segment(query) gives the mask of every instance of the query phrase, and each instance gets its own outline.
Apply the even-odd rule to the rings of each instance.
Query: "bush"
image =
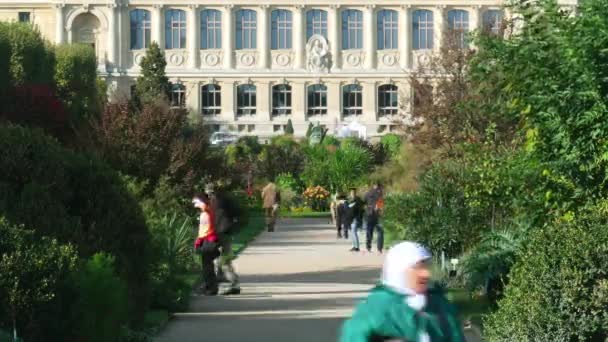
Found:
[[[97,61],[94,50],[89,45],[63,45],[55,47],[56,60],[55,73],[54,78],[57,91],[57,95],[63,102],[70,113],[72,123],[78,126],[98,114],[100,105],[99,100],[97,80]]]
[[[505,298],[500,301],[498,311],[490,315],[486,323],[486,336],[489,341],[604,341],[608,336],[608,277],[608,253],[607,206],[605,201],[602,205],[585,210],[574,220],[558,220],[547,227],[533,230],[509,277],[510,281]]]
[[[0,217],[0,275],[0,326],[17,329],[17,333],[22,335],[26,340],[36,341],[49,340],[48,333],[57,332],[59,336],[53,335],[56,340],[61,340],[61,334],[67,333],[59,328],[65,325],[62,316],[49,316],[49,312],[61,312],[59,308],[66,299],[69,303],[71,298],[65,296],[62,290],[66,284],[70,274],[76,265],[77,257],[76,252],[72,246],[59,244],[56,240],[45,237],[39,238],[32,231],[9,224],[4,218]]]
[[[390,159],[394,159],[399,153],[401,149],[402,142],[402,138],[395,134],[387,134],[381,137],[380,143],[387,152],[390,158]]]
[[[78,298],[75,309],[73,313],[78,324],[77,329],[79,337],[91,342],[118,341],[122,327],[128,320],[128,311],[127,288],[123,281],[116,275],[114,267],[115,258],[104,253],[96,253],[85,263],[80,271],[75,274],[73,280]]]
[[[53,139],[45,135],[39,130],[32,130],[12,125],[0,125],[0,175],[0,215],[5,215],[9,222],[22,223],[36,231],[37,236],[48,236],[57,238],[61,242],[74,244],[81,255],[86,257],[102,251],[115,255],[120,276],[127,281],[130,301],[130,316],[135,323],[140,323],[147,305],[148,293],[149,235],[145,220],[137,201],[129,193],[118,174],[100,161],[85,154],[78,154],[63,148]]]

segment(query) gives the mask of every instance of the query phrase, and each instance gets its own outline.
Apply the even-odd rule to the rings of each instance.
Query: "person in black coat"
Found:
[[[351,237],[353,245],[350,251],[357,252],[359,251],[359,242],[358,231],[362,226],[363,217],[364,211],[364,203],[362,199],[358,196],[355,188],[350,189],[350,194],[345,204],[344,223],[343,227],[350,228],[351,232]]]

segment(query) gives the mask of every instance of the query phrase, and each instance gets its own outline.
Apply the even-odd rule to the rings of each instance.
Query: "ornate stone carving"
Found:
[[[204,61],[206,65],[211,66],[215,66],[219,64],[220,59],[218,55],[216,54],[208,54],[204,57]]]
[[[419,55],[418,55],[417,59],[419,67],[420,66],[426,67],[430,66],[432,59],[432,55],[431,57],[430,53],[423,53]]]
[[[242,54],[240,57],[240,62],[241,64],[246,66],[250,66],[254,65],[255,61],[255,59],[254,55],[250,53],[245,53],[247,54]]]
[[[83,11],[84,11],[88,13],[90,10],[90,5],[87,3],[83,4],[82,7]]]
[[[328,44],[326,39],[321,35],[313,35],[309,40],[306,47],[307,55],[307,70],[314,72],[328,72],[330,67],[329,62],[329,56],[330,56]]]
[[[182,55],[184,54],[176,53],[172,53],[174,54],[170,54],[168,59],[169,59],[170,64],[176,66],[181,66],[185,61],[185,57]]]
[[[382,57],[382,63],[386,66],[394,66],[397,61],[397,57],[393,54],[387,54]]]
[[[140,65],[145,55],[144,53],[136,53],[133,58],[134,64],[138,66]]]
[[[275,58],[275,63],[280,66],[285,67],[289,65],[291,61],[291,57],[287,54],[277,54]]]
[[[358,54],[347,54],[345,57],[347,64],[353,67],[358,67],[361,63],[361,56]]]

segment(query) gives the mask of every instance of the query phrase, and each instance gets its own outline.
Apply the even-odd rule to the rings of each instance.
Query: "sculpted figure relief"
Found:
[[[328,72],[329,68],[329,52],[327,40],[323,36],[319,35],[313,35],[309,40],[307,44],[307,70],[314,72]]]

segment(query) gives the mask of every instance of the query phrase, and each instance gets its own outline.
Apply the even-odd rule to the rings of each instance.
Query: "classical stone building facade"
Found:
[[[36,25],[46,38],[55,43],[84,43],[93,45],[98,57],[100,74],[107,79],[114,97],[129,96],[131,87],[139,73],[139,64],[148,45],[154,40],[164,49],[168,65],[167,73],[174,85],[171,97],[173,105],[186,105],[194,119],[201,120],[216,130],[229,127],[241,133],[268,136],[282,132],[288,119],[292,120],[297,135],[303,135],[309,122],[318,122],[331,129],[355,120],[368,127],[368,135],[382,134],[393,130],[395,117],[403,111],[404,97],[410,97],[412,92],[407,81],[411,71],[427,64],[445,41],[445,32],[450,29],[463,33],[482,28],[498,31],[502,19],[512,14],[502,9],[502,0],[340,0],[336,1],[250,0],[59,0],[1,0],[0,5],[0,20],[28,21]],[[564,6],[574,6],[577,0],[563,0]]]

